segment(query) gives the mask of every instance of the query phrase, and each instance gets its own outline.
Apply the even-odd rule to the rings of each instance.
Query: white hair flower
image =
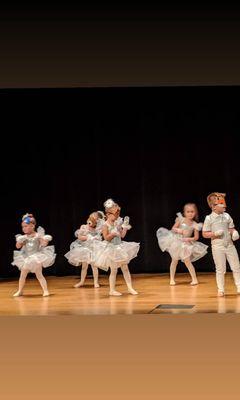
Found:
[[[104,205],[105,208],[109,208],[113,207],[116,203],[110,198],[111,199],[106,200],[103,205]]]

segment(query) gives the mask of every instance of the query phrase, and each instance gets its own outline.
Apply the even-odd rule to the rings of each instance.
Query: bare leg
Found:
[[[25,284],[26,278],[29,272],[29,270],[21,270],[19,281],[19,288],[17,292],[15,293],[14,293],[13,297],[18,297],[22,295],[23,288]]]
[[[110,277],[109,275],[109,280],[110,290],[109,295],[116,296],[120,296],[121,294],[121,293],[115,290],[116,278],[117,272],[117,268],[111,268]]]
[[[120,267],[122,268],[121,269],[123,273],[123,274],[128,290],[129,293],[135,295],[139,293],[137,291],[133,289],[131,280],[131,276],[128,268],[128,265],[124,265]]]
[[[170,265],[170,285],[173,285],[177,284],[175,282],[175,277],[176,269],[178,262],[178,260],[172,259],[172,261]]]
[[[190,260],[191,259],[186,259],[185,262],[185,264],[191,276],[192,280],[191,285],[197,285],[198,283],[198,281],[196,275],[195,269],[193,265]]]
[[[76,288],[78,288],[84,285],[85,280],[87,275],[88,264],[85,262],[83,264],[82,262],[81,275],[81,279],[79,283],[73,286]]]
[[[35,274],[43,290],[43,294],[44,298],[45,296],[49,296],[48,288],[47,287],[47,283],[45,278],[42,273],[42,269],[41,267],[37,270],[36,270]]]

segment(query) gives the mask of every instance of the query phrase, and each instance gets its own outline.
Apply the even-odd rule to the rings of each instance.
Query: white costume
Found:
[[[198,241],[184,242],[183,239],[192,237],[195,229],[200,231],[203,224],[193,221],[192,225],[189,225],[184,222],[185,219],[180,212],[177,215],[176,223],[178,221],[180,222],[179,229],[183,230],[183,234],[179,234],[167,229],[162,227],[158,229],[156,234],[157,236],[159,246],[162,251],[168,251],[172,259],[176,260],[180,260],[184,262],[186,259],[190,259],[192,263],[193,262],[203,257],[207,252],[208,246]]]
[[[128,264],[133,258],[137,256],[139,249],[139,243],[122,241],[121,237],[124,230],[128,231],[132,227],[129,224],[129,217],[125,216],[124,220],[119,216],[120,208],[112,199],[108,199],[104,204],[106,214],[112,214],[116,216],[112,222],[113,223],[106,221],[103,226],[107,227],[108,234],[113,236],[111,240],[104,240],[102,243],[103,247],[98,253],[95,259],[95,265],[106,271],[110,268],[111,272],[109,277],[110,295],[118,296],[122,294],[115,290],[116,277],[119,266],[121,269],[129,292],[133,295],[139,294],[133,289],[132,285],[131,276],[128,268]]]
[[[23,244],[21,250],[17,251],[14,251],[14,259],[11,265],[16,265],[21,272],[19,280],[19,290],[14,294],[14,298],[22,295],[23,287],[24,287],[26,278],[29,272],[35,273],[36,277],[38,280],[43,290],[43,296],[48,296],[49,294],[47,287],[47,283],[45,278],[42,273],[42,269],[50,266],[54,263],[56,255],[54,251],[54,246],[45,246],[41,244],[41,240],[44,240],[45,243],[52,240],[52,236],[48,235],[45,235],[45,232],[43,228],[39,227],[35,233],[34,236],[25,234],[26,235],[16,235],[16,240],[19,244]]]
[[[71,243],[69,252],[64,255],[68,260],[69,263],[75,266],[79,266],[83,263],[85,263],[93,265],[95,262],[95,258],[97,250],[101,247],[101,233],[95,229],[94,230],[89,228],[89,225],[82,225],[80,229],[75,232],[75,236],[78,237],[78,235],[87,236],[87,240],[83,241],[77,239]]]
[[[127,264],[134,258],[137,256],[139,250],[140,244],[135,242],[127,242],[122,240],[120,236],[116,236],[110,241],[103,241],[102,246],[96,257],[96,266],[106,271],[110,268],[115,269]],[[122,218],[118,218],[112,225],[105,221],[105,224],[108,228],[109,234],[116,230],[120,229],[123,222]]]
[[[81,275],[81,280],[75,287],[83,286],[87,273],[88,265],[90,264],[92,269],[94,281],[94,286],[99,288],[98,279],[98,270],[95,266],[95,260],[96,256],[102,248],[101,227],[99,223],[95,229],[91,229],[88,225],[82,225],[80,229],[75,232],[75,236],[78,237],[78,235],[85,236],[88,238],[85,241],[78,239],[71,243],[69,252],[64,255],[68,260],[69,263],[75,266],[82,266]]]
[[[234,224],[232,219],[230,215],[225,212],[218,214],[213,211],[210,215],[206,216],[203,227],[203,231],[216,233],[218,237],[214,239],[211,239],[212,251],[214,261],[216,269],[216,276],[217,286],[219,291],[224,293],[224,275],[226,272],[226,261],[228,261],[233,274],[235,284],[237,287],[238,291],[240,291],[240,267],[238,254],[232,240],[236,240],[238,237],[235,235],[236,231],[233,233],[232,238],[228,228],[234,228]]]
[[[56,255],[54,252],[54,246],[41,246],[40,239],[42,239],[48,242],[52,240],[52,236],[48,235],[45,235],[45,231],[42,227],[38,227],[36,234],[34,236],[26,235],[16,235],[16,241],[20,243],[24,243],[20,251],[14,250],[14,258],[12,264],[16,266],[21,270],[25,270],[29,272],[35,273],[38,268],[41,267],[45,268],[50,266],[54,263]]]

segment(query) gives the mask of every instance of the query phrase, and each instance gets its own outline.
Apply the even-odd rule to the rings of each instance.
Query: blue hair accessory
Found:
[[[32,223],[31,222],[31,218],[29,217],[27,217],[22,221],[28,224]]]

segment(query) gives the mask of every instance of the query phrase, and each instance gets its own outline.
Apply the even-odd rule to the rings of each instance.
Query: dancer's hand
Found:
[[[131,225],[129,223],[129,217],[127,216],[125,216],[123,221],[122,228],[128,230],[132,229],[131,228]]]
[[[195,239],[192,238],[183,238],[183,242],[191,242]]]
[[[46,247],[48,244],[48,240],[44,239],[45,238],[40,238],[40,243],[42,247]]]
[[[16,238],[16,242],[23,245],[24,243],[25,245],[26,240],[26,236],[24,235],[17,235]]]
[[[94,240],[95,237],[90,234],[89,234],[86,236],[88,241],[89,239],[90,241]]]
[[[121,236],[120,232],[116,229],[115,229],[111,231],[111,233],[114,237],[118,237]]]
[[[237,230],[234,230],[232,233],[232,240],[235,241],[239,239],[239,234]]]
[[[182,234],[183,234],[183,230],[179,228],[174,228],[172,229],[175,233]]]
[[[217,238],[222,236],[224,232],[224,231],[220,229],[221,230],[219,230],[215,232],[214,233]]]

